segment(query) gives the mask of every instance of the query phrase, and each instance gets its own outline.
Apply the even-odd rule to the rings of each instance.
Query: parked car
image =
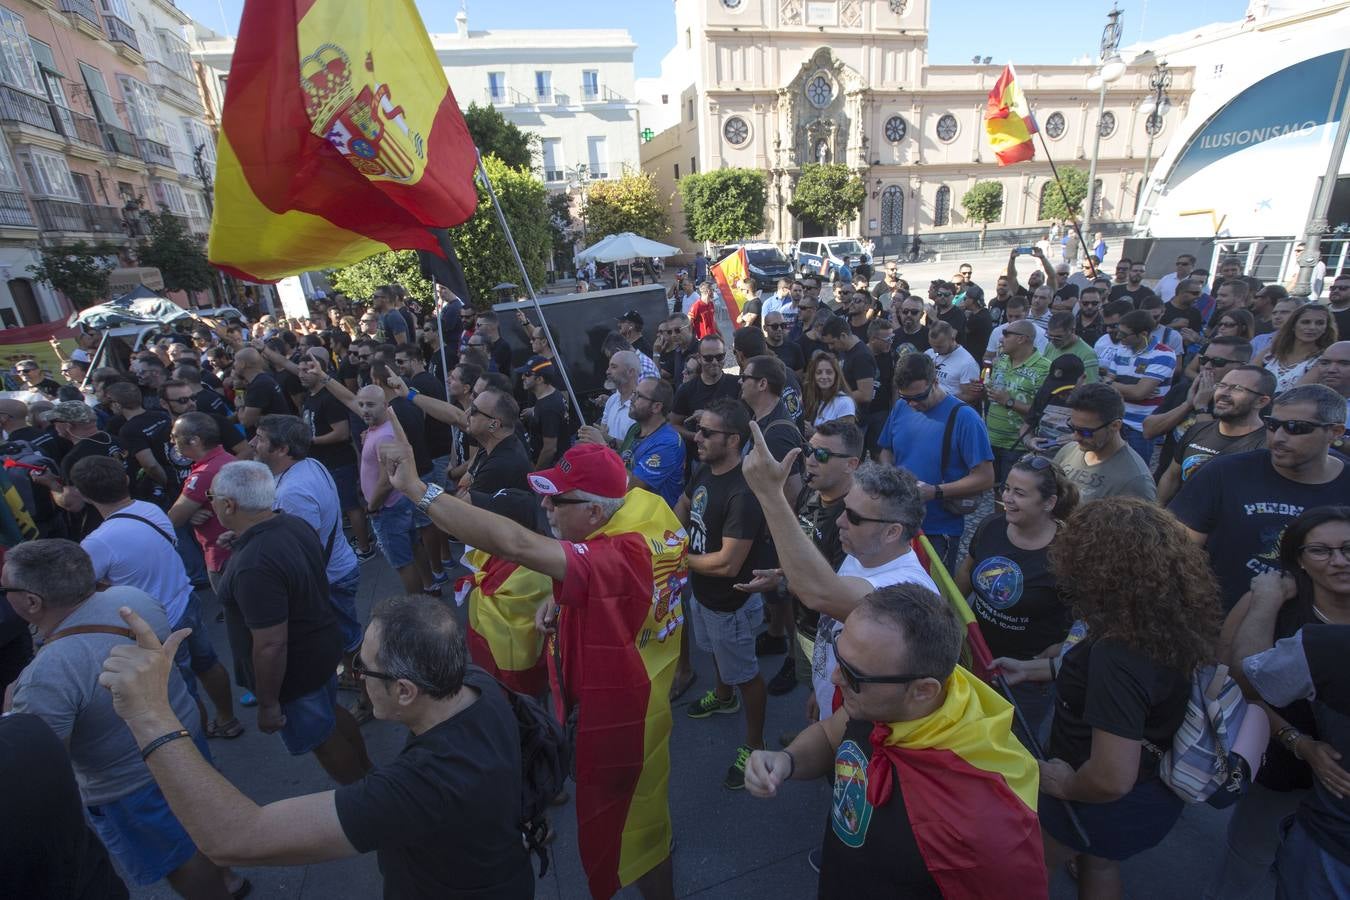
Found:
[[[760,290],[773,290],[774,286],[779,278],[793,278],[792,264],[775,244],[757,242],[740,245],[725,245],[717,248],[714,260],[719,261],[743,247],[747,252],[747,261],[750,275],[755,279]]]
[[[797,272],[803,275],[814,275],[826,278],[831,281],[850,280],[857,274],[870,278],[873,272],[872,259],[863,246],[856,238],[837,236],[804,238],[796,243],[793,256]]]

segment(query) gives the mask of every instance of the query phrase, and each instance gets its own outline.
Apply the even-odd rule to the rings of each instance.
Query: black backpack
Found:
[[[520,825],[528,850],[539,859],[539,878],[548,872],[549,860],[546,842],[549,826],[545,813],[554,799],[563,791],[566,780],[573,772],[573,743],[568,731],[535,699],[515,691],[497,680],[509,702],[519,727],[522,770]]]

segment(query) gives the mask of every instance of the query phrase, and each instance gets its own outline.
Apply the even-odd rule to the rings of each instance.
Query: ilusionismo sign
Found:
[[[1343,64],[1350,51],[1339,51],[1306,60],[1270,75],[1246,89],[1218,111],[1191,139],[1175,163],[1167,181],[1173,187],[1220,159],[1249,147],[1278,138],[1306,134],[1327,123],[1338,121],[1346,87],[1350,85],[1350,77],[1343,86],[1341,96],[1332,98]]]

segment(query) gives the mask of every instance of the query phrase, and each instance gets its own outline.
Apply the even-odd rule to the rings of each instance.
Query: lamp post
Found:
[[[1149,86],[1154,95],[1141,106],[1141,111],[1146,114],[1145,127],[1148,138],[1143,178],[1144,189],[1147,189],[1154,139],[1161,130],[1164,116],[1172,107],[1166,91],[1171,87],[1173,75],[1165,61],[1159,61],[1150,75]]]
[[[1088,79],[1089,89],[1099,89],[1099,104],[1095,135],[1088,180],[1088,195],[1082,219],[1081,229],[1086,239],[1093,214],[1093,208],[1096,201],[1095,178],[1099,155],[1107,85],[1119,79],[1125,73],[1126,65],[1117,53],[1122,34],[1121,11],[1114,7],[1108,14],[1108,22],[1101,35],[1098,71]]]

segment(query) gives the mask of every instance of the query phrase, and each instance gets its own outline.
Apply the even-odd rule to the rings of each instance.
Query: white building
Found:
[[[868,192],[859,219],[843,228],[876,243],[879,252],[898,253],[916,233],[925,239],[970,236],[979,228],[961,215],[960,199],[977,180],[997,180],[1004,188],[1003,216],[989,228],[1030,233],[1049,227],[1040,207],[1054,183],[1040,142],[1034,161],[1000,169],[986,145],[983,126],[984,103],[1003,65],[932,66],[926,61],[930,0],[676,0],[676,45],[663,62],[660,83],[643,83],[642,128],[671,124],[642,148],[643,166],[668,191],[683,174],[725,167],[745,167],[769,172],[766,237],[783,245],[810,231],[786,209],[804,164],[819,161],[844,163],[862,178]],[[1129,68],[1108,90],[1105,111],[1099,120],[1097,94],[1087,86],[1094,67],[1083,65],[1037,65],[1018,59],[1018,75],[1057,163],[1087,169],[1097,127],[1102,134],[1093,221],[1121,226],[1134,217],[1148,140],[1139,106],[1148,96],[1149,65]],[[1190,70],[1177,66],[1172,101],[1184,109],[1190,95]],[[680,234],[683,216],[676,201],[674,232]],[[1084,46],[1095,46],[1097,34],[1081,36]]]

